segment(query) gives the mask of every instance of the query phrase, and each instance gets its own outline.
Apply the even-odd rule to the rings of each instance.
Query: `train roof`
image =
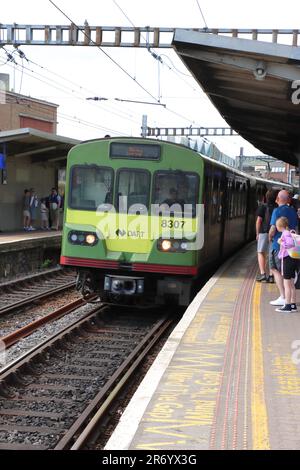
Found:
[[[289,190],[293,188],[293,186],[287,183],[281,182],[277,180],[268,179],[247,174],[247,173],[212,158],[186,146],[182,144],[151,138],[136,137],[124,136],[115,137],[107,136],[107,137],[92,139],[84,141],[77,145],[95,142],[106,140],[135,140],[159,143],[180,147],[193,153],[196,155],[200,156],[206,161],[223,168],[224,169],[232,172],[243,177],[245,177],[254,182],[257,181],[267,184],[272,184],[277,187],[287,188]]]

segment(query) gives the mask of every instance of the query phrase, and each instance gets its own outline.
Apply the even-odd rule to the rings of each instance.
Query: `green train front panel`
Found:
[[[69,203],[65,213],[64,230],[62,248],[62,257],[67,257],[85,259],[114,261],[120,263],[134,263],[192,267],[198,264],[198,250],[179,252],[164,252],[158,249],[158,239],[171,238],[179,242],[188,234],[189,241],[193,241],[201,228],[197,217],[178,217],[151,215],[141,215],[90,210],[82,210],[70,207],[70,180],[74,167],[83,167],[100,166],[113,170],[114,194],[120,170],[137,170],[150,173],[150,182],[148,207],[150,208],[152,199],[154,175],[158,172],[185,172],[197,174],[199,182],[198,189],[197,203],[201,203],[201,183],[203,172],[203,162],[200,156],[192,151],[176,145],[148,140],[160,146],[160,158],[156,160],[145,160],[130,158],[109,158],[109,140],[86,143],[73,148],[69,154],[67,171],[68,179],[66,186],[66,199]],[[89,246],[71,243],[70,235],[74,232],[97,233],[99,240],[94,246]],[[124,139],[114,139],[113,142],[124,142]],[[129,141],[140,143],[139,138]]]

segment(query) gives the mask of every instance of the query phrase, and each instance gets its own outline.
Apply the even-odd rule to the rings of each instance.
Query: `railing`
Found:
[[[0,46],[9,45],[19,46],[24,45],[56,45],[116,47],[142,47],[168,48],[172,47],[172,40],[176,28],[150,27],[144,27],[90,26],[86,24],[82,26],[72,25],[32,25],[10,24],[0,24]],[[267,41],[269,42],[286,44],[294,46],[298,46],[300,29],[245,29],[223,28],[201,28],[197,29],[186,28],[190,31],[196,31],[233,37]]]

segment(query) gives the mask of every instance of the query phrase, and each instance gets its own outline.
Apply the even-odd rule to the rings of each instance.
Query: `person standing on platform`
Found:
[[[298,221],[298,233],[300,233],[300,205],[299,194],[296,194],[292,197],[291,204],[295,209],[297,213]]]
[[[27,189],[24,190],[23,203],[23,227],[25,231],[29,231],[31,219],[30,221],[30,191]]]
[[[273,275],[267,276],[266,272],[267,257],[269,250],[269,236],[270,222],[273,211],[277,206],[275,201],[278,193],[278,191],[274,190],[268,190],[266,194],[266,204],[261,204],[258,208],[257,212],[256,227],[257,251],[258,261],[260,273],[256,279],[259,282],[274,282]]]
[[[37,214],[38,203],[39,203],[37,196],[34,189],[32,187],[30,190],[30,216],[31,218],[29,230],[32,231],[37,229],[34,226],[37,217],[36,213]]]
[[[278,306],[284,306],[286,303],[283,279],[281,272],[281,262],[278,256],[279,255],[280,247],[278,240],[281,236],[281,232],[276,229],[276,221],[281,217],[287,217],[289,228],[294,230],[297,228],[298,222],[297,213],[293,207],[288,206],[289,194],[286,190],[281,190],[278,194],[277,199],[278,207],[273,211],[270,223],[271,227],[269,233],[269,241],[273,243],[270,252],[269,266],[274,278],[280,294],[276,300],[270,302],[271,305]]]
[[[49,210],[47,207],[46,202],[46,198],[42,198],[41,201],[40,209],[41,215],[41,226],[42,230],[49,230]]]
[[[52,188],[51,193],[49,197],[50,212],[51,224],[52,222],[51,230],[59,230],[59,215],[61,204],[61,198],[59,194],[58,193],[56,188]]]
[[[288,249],[294,247],[295,245],[292,235],[289,229],[289,223],[287,217],[280,217],[276,222],[276,227],[277,231],[281,233],[281,237],[277,240],[280,245],[279,258],[281,261],[281,273],[283,277],[285,296],[285,305],[276,309],[276,311],[288,313],[297,312],[296,297],[296,290],[294,282],[295,275],[298,265],[298,260],[293,258],[289,256]]]

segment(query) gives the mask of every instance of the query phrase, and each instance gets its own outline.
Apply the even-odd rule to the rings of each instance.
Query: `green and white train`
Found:
[[[208,269],[217,265],[247,242],[253,240],[255,233],[255,214],[258,203],[269,188],[291,187],[277,182],[254,178],[180,145],[151,139],[117,137],[89,141],[75,146],[68,155],[64,223],[61,259],[61,265],[76,267],[78,271],[77,286],[84,295],[95,292],[105,301],[122,304],[168,304],[189,305],[195,281],[204,276]]]

